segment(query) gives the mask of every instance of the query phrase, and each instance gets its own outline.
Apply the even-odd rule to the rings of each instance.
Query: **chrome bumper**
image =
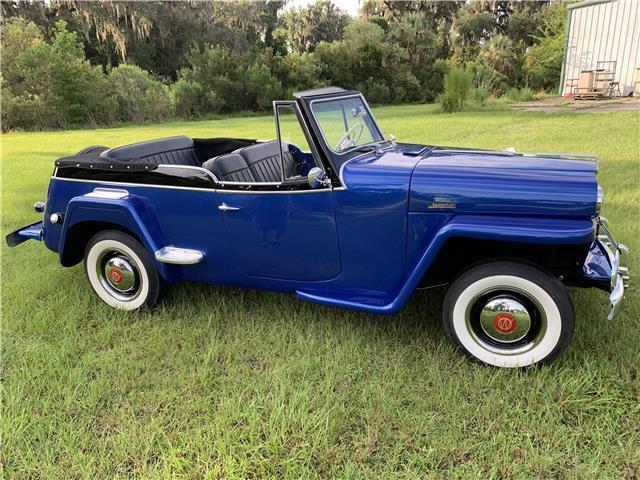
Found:
[[[615,241],[613,236],[606,225],[607,220],[603,217],[596,217],[596,242],[598,242],[606,255],[610,266],[610,306],[608,315],[608,319],[612,320],[623,302],[625,290],[629,286],[628,257],[628,248],[624,245]]]

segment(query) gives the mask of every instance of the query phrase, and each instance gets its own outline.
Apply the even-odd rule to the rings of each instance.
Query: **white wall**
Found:
[[[613,0],[608,2],[582,6],[571,9],[570,14],[567,50],[565,54],[561,90],[562,96],[570,92],[566,85],[567,79],[579,77],[581,70],[596,69],[596,61],[617,60],[616,77],[623,95],[628,95],[632,91],[636,73],[636,66],[640,64],[640,0]]]

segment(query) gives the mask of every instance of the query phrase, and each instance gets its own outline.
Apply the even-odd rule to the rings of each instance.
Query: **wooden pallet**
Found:
[[[604,91],[590,91],[586,92],[576,92],[573,96],[574,100],[595,100],[608,99],[611,97]]]

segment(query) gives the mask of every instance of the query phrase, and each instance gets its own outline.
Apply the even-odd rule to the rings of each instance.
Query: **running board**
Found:
[[[187,265],[200,263],[204,258],[204,253],[198,250],[187,249],[168,246],[156,251],[155,256],[156,260],[163,263],[182,265]]]

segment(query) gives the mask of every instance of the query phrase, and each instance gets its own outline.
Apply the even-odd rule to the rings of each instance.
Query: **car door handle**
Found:
[[[218,206],[218,209],[222,211],[235,211],[240,210],[240,208],[227,205],[226,203],[222,203],[222,204]]]

